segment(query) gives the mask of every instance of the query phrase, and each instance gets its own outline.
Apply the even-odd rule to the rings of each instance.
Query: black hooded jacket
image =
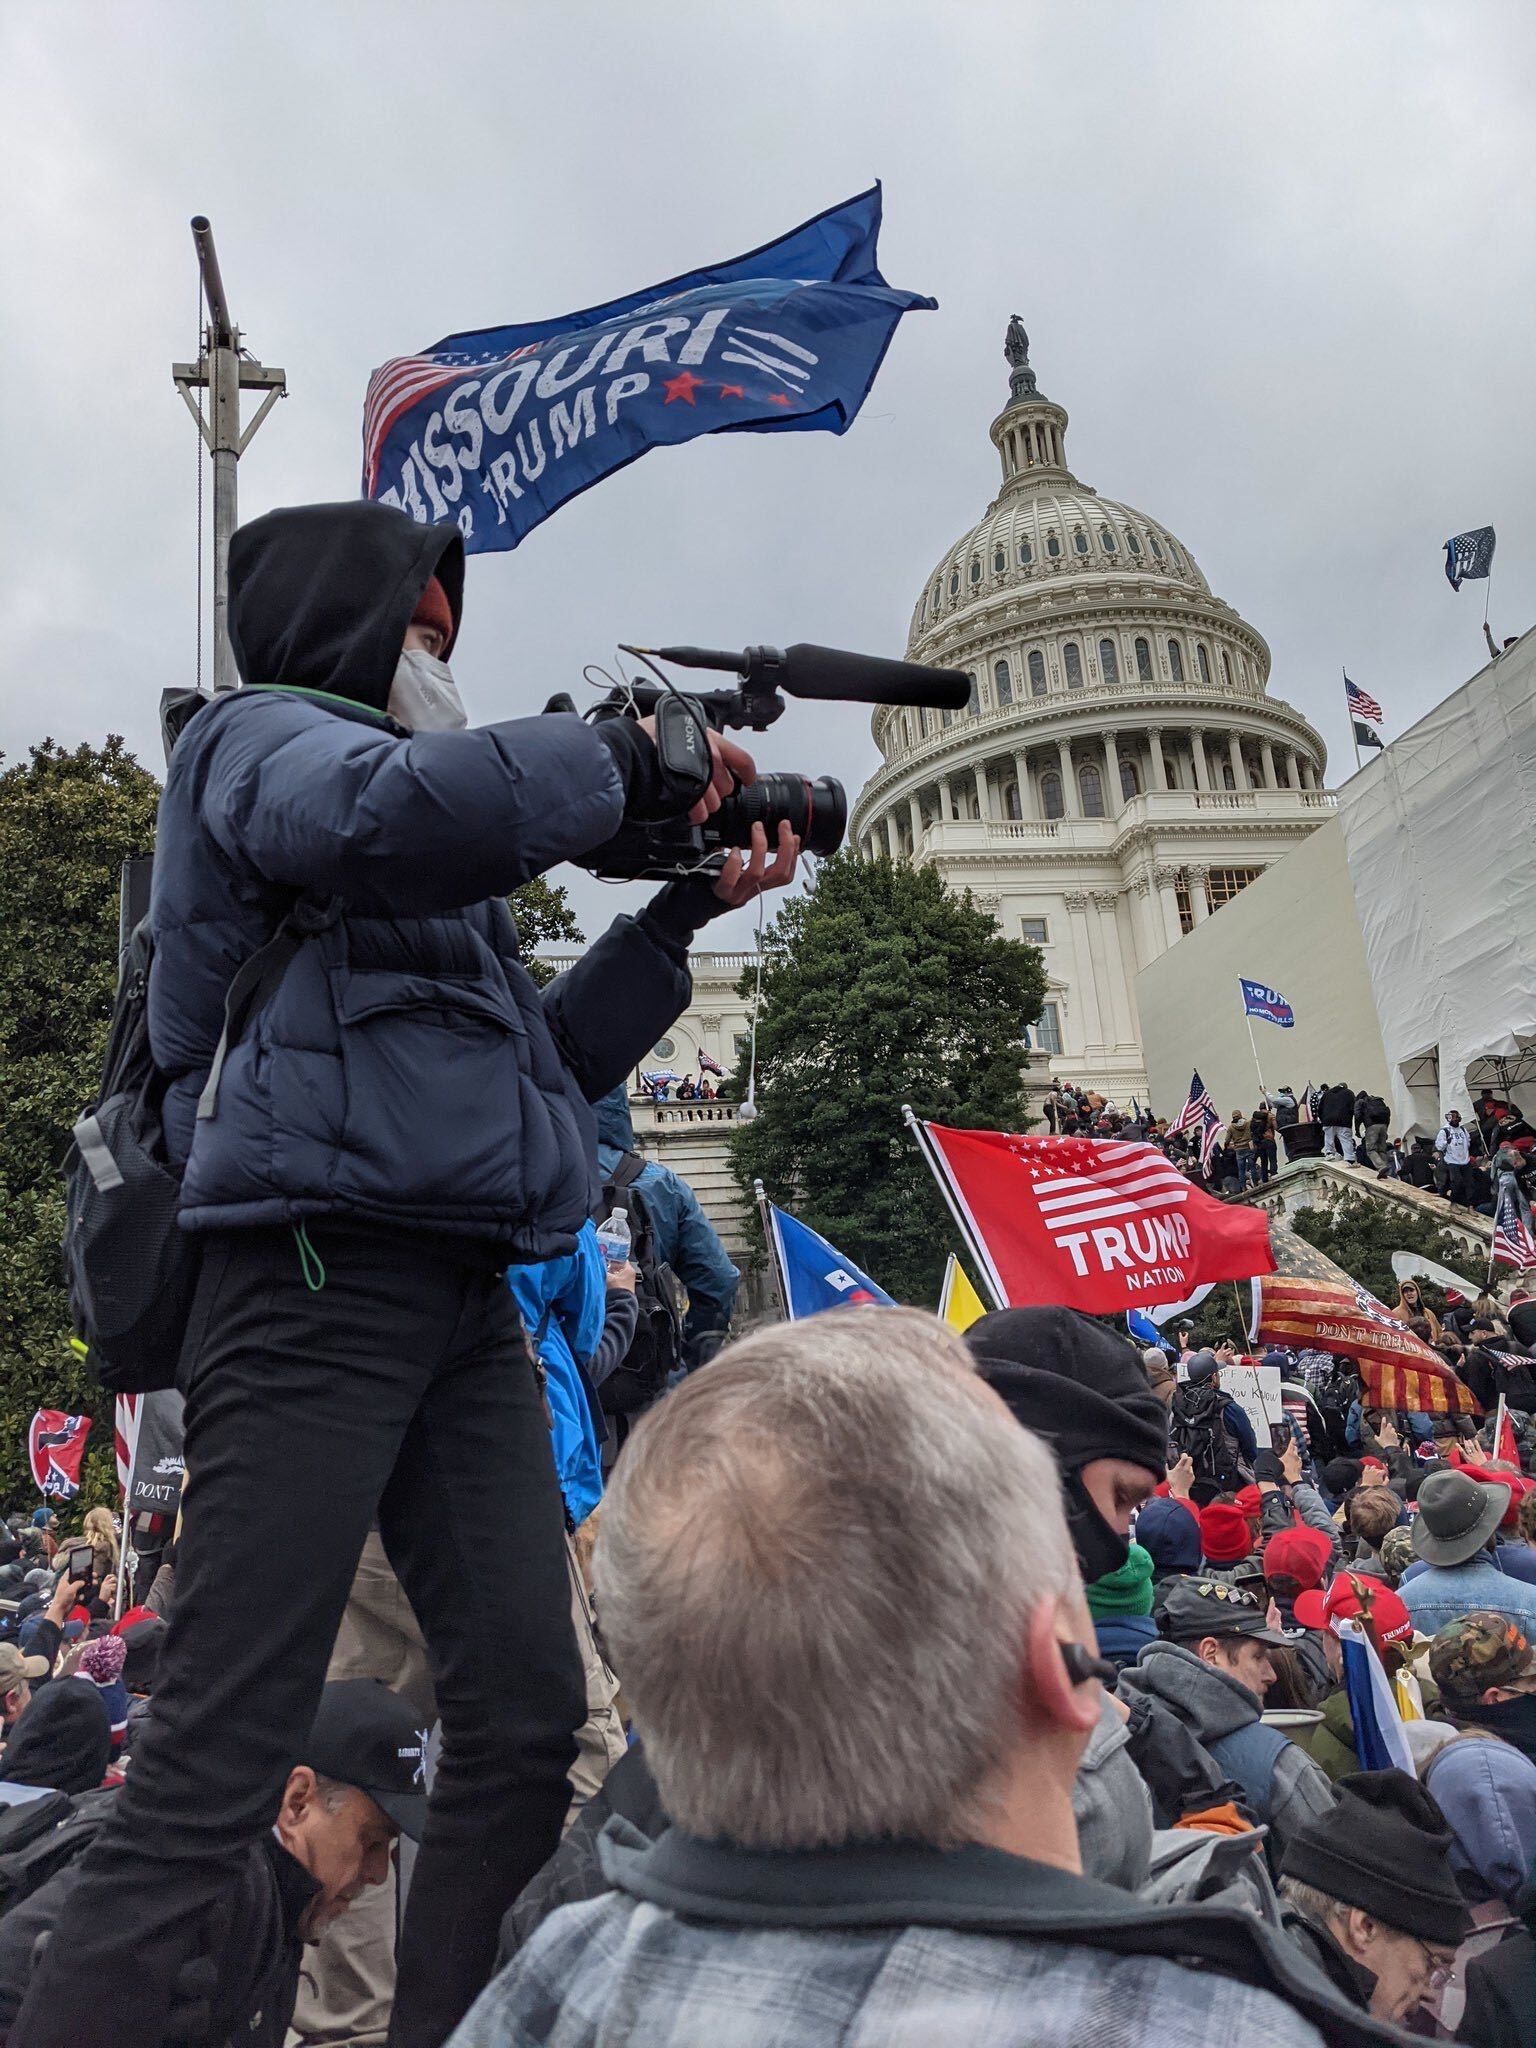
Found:
[[[55,1790],[74,1795],[100,1787],[111,1753],[110,1717],[101,1692],[89,1679],[71,1677],[53,1681],[40,1689],[21,1714],[0,1758],[0,1781]]]
[[[197,712],[178,739],[160,809],[150,918],[155,947],[147,1008],[154,1059],[170,1079],[164,1115],[173,1156],[184,1165],[182,1223],[192,1230],[275,1224],[334,1214],[475,1237],[528,1260],[564,1254],[594,1203],[592,1103],[617,1082],[687,1005],[686,941],[714,902],[702,884],[672,884],[638,919],[622,918],[541,995],[522,965],[506,893],[551,866],[601,845],[630,806],[654,801],[653,749],[625,720],[603,736],[572,716],[535,716],[463,731],[407,733],[385,711],[406,628],[429,578],[438,576],[457,619],[464,571],[459,535],[381,506],[351,503],[277,511],[237,531],[231,546],[231,636],[245,686]],[[276,989],[227,1055],[213,1115],[195,1113],[220,1032],[228,982],[301,897],[337,920],[302,945]]]

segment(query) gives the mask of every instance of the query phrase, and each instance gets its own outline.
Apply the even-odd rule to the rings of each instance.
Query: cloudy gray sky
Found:
[[[1536,290],[1536,11],[1523,0],[1060,0],[956,5],[774,0],[739,6],[268,0],[261,8],[77,2],[0,12],[0,138],[1,748],[122,733],[158,769],[158,690],[194,674],[195,433],[169,381],[170,360],[195,353],[196,279],[187,216],[211,214],[234,309],[257,356],[287,368],[291,390],[241,464],[242,512],[356,491],[361,397],[371,367],[456,329],[545,318],[751,248],[881,177],[885,275],[941,302],[904,322],[860,421],[847,436],[728,436],[654,454],[558,512],[515,553],[475,559],[456,669],[476,720],[528,713],[623,639],[733,643],[808,639],[895,653],[926,572],[993,497],[998,471],[985,429],[1007,395],[1000,346],[1008,313],[1024,315],[1043,388],[1071,411],[1070,459],[1082,480],[1164,519],[1273,648],[1273,687],[1320,725],[1338,778],[1351,766],[1339,665],[1379,696],[1396,731],[1469,675],[1481,656],[1482,587],[1452,595],[1439,567],[1445,535],[1476,524],[1498,527],[1492,622],[1512,633],[1536,614],[1536,395],[1531,372]],[[855,790],[875,761],[865,712],[796,707],[760,747],[764,763],[839,773]],[[591,931],[617,893],[578,877],[574,892]]]

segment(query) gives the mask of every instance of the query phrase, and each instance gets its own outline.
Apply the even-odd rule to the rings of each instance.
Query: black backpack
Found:
[[[40,1797],[0,1810],[0,1917],[21,1903],[83,1853],[105,1823],[118,1792],[113,1788],[93,1791],[74,1797],[56,1790],[44,1792]]]
[[[108,1037],[98,1098],[73,1126],[73,1148],[66,1164],[65,1268],[72,1318],[100,1384],[114,1392],[143,1393],[173,1386],[199,1268],[198,1242],[178,1227],[181,1173],[170,1163],[162,1118],[166,1081],[152,1059],[147,1022],[147,991],[155,950],[146,918],[134,929],[126,949]],[[301,898],[284,917],[274,936],[239,968],[226,995],[224,1026],[197,1110],[199,1120],[214,1115],[224,1058],[276,988],[306,938],[335,924],[341,913],[338,899],[319,906]]]
[[[1222,1492],[1235,1491],[1253,1477],[1243,1465],[1239,1448],[1224,1419],[1226,1399],[1219,1387],[1206,1382],[1194,1385],[1183,1383],[1175,1391],[1170,1412],[1170,1454],[1173,1459],[1186,1453],[1191,1457],[1195,1478],[1214,1482]]]
[[[659,1256],[653,1223],[642,1191],[635,1185],[647,1162],[632,1151],[623,1154],[604,1188],[599,1222],[616,1210],[626,1215],[631,1235],[631,1260],[637,1271],[636,1297],[639,1313],[635,1335],[622,1362],[607,1377],[598,1390],[600,1405],[610,1414],[628,1416],[646,1408],[664,1390],[669,1375],[682,1364],[683,1325],[689,1305],[685,1287],[669,1264]]]

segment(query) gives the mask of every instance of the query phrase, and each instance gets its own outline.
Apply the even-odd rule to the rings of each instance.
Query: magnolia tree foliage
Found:
[[[571,907],[566,889],[539,875],[513,892],[508,899],[517,925],[524,962],[533,980],[542,989],[554,978],[556,969],[548,960],[538,957],[535,948],[549,944],[580,946],[586,941]]]
[[[757,1065],[758,1120],[736,1128],[734,1167],[745,1188],[761,1176],[770,1195],[819,1230],[899,1300],[934,1306],[947,1252],[960,1249],[953,1223],[901,1117],[904,1102],[925,1118],[958,1126],[1018,1130],[1026,1125],[1024,1029],[1039,1017],[1047,983],[1039,949],[1004,937],[995,919],[946,887],[935,869],[841,854],[821,865],[813,893],[788,900],[765,932]],[[745,1094],[748,1055],[743,1051],[730,1093]],[[750,995],[754,976],[748,970],[739,991]]]
[[[116,983],[120,871],[123,859],[151,851],[159,785],[115,735],[102,746],[65,750],[48,739],[32,749],[28,761],[0,768],[0,1065],[5,1112],[0,1122],[0,1500],[8,1506],[37,1505],[25,1449],[26,1424],[39,1406],[91,1414],[96,1419],[85,1460],[81,1502],[117,1500],[110,1403],[68,1348],[70,1328],[60,1266],[63,1202],[60,1169],[71,1126],[94,1094]]]

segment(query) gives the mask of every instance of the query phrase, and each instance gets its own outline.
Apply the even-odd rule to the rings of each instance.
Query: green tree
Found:
[[[542,988],[554,978],[556,970],[549,961],[539,958],[535,950],[538,946],[552,943],[582,946],[586,940],[571,907],[566,888],[538,875],[515,891],[507,898],[516,921],[523,951],[524,963],[536,984]]]
[[[1288,1219],[1292,1229],[1390,1307],[1397,1300],[1398,1282],[1391,1265],[1391,1253],[1401,1250],[1420,1254],[1476,1283],[1486,1271],[1486,1254],[1467,1251],[1459,1240],[1433,1221],[1387,1199],[1342,1190],[1333,1205],[1302,1208]],[[1437,1312],[1443,1304],[1442,1291],[1426,1283],[1422,1292]]]
[[[72,1125],[94,1092],[116,983],[120,867],[125,858],[151,851],[159,786],[114,734],[100,749],[82,745],[70,752],[45,739],[26,761],[0,770],[0,1073],[6,1108],[0,1131],[0,1500],[21,1502],[34,1491],[25,1450],[25,1426],[39,1405],[92,1414],[95,1424],[85,1460],[83,1502],[116,1496],[110,1402],[67,1348],[70,1329],[60,1270],[63,1200],[59,1171]]]
[[[813,894],[789,899],[765,933],[757,1066],[759,1117],[733,1134],[734,1169],[745,1187],[759,1175],[771,1192],[832,1241],[898,1299],[931,1306],[936,1300],[946,1253],[957,1246],[953,1224],[901,1118],[903,1102],[924,1117],[953,1125],[1018,1130],[1026,1123],[1023,1032],[1039,1015],[1047,984],[1039,949],[1003,937],[995,919],[947,888],[934,869],[842,854],[822,864]],[[733,1075],[733,1094],[745,1093],[746,1052]],[[752,991],[750,969],[739,992]]]

